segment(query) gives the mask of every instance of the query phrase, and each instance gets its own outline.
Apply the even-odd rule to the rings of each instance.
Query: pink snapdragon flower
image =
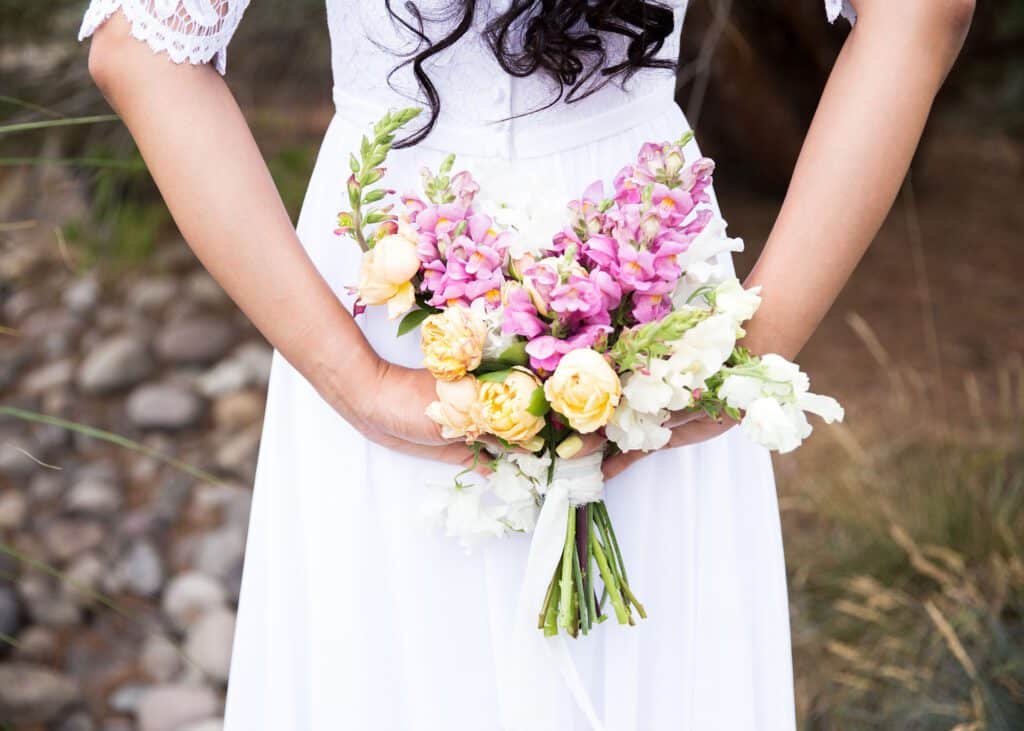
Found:
[[[548,325],[539,317],[530,295],[523,287],[513,283],[508,283],[505,290],[502,330],[503,334],[518,334],[530,339],[535,338],[547,331]]]
[[[542,335],[531,340],[526,346],[526,351],[530,358],[530,367],[544,375],[553,373],[562,357],[573,350],[592,347],[602,339],[611,328],[599,325],[590,325],[582,328],[570,337],[562,339],[549,335]]]

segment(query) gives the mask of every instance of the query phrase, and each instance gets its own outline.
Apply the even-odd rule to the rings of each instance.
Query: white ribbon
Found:
[[[544,500],[531,541],[527,563],[504,659],[499,658],[499,699],[503,731],[560,731],[566,726],[559,719],[562,682],[568,689],[593,731],[605,731],[571,656],[563,634],[546,638],[538,627],[538,616],[555,569],[562,555],[566,536],[568,511],[576,506],[603,499],[604,485],[601,469],[602,454],[599,452],[576,459],[556,461],[553,478],[545,491]]]

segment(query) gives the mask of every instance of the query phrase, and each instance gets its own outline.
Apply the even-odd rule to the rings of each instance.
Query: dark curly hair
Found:
[[[524,77],[540,72],[557,83],[557,93],[548,104],[534,111],[549,107],[561,100],[570,103],[586,97],[613,80],[625,81],[641,68],[674,68],[674,61],[656,58],[675,25],[672,10],[661,2],[640,0],[512,0],[509,8],[489,21],[484,28],[484,36],[503,70],[511,76]],[[424,66],[427,60],[455,44],[471,29],[478,0],[456,0],[440,20],[456,21],[447,35],[435,41],[424,32],[424,16],[412,0],[403,3],[410,18],[401,17],[394,11],[392,0],[385,0],[386,9],[397,24],[414,34],[419,46],[392,73],[409,64],[431,111],[426,124],[406,138],[396,143],[396,147],[407,147],[422,141],[432,130],[441,107],[441,99]],[[622,35],[628,39],[625,58],[609,60],[603,33]]]

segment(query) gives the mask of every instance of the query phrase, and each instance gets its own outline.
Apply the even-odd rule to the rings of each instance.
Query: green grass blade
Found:
[[[66,118],[0,125],[0,135],[51,128],[92,124],[102,123],[121,120],[118,116],[113,114],[100,115]]]

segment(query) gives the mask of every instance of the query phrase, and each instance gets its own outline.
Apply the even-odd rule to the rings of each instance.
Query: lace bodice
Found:
[[[539,73],[526,78],[512,78],[501,69],[480,33],[489,16],[506,7],[511,0],[481,0],[473,28],[455,44],[424,64],[443,103],[435,130],[451,143],[482,133],[490,152],[501,155],[516,135],[535,133],[655,98],[671,99],[674,92],[674,75],[667,69],[642,69],[624,85],[610,84],[572,104],[558,103],[537,112],[559,94],[556,85]],[[399,66],[417,46],[417,38],[390,16],[382,0],[326,0],[332,47],[335,101],[340,113],[359,116],[363,120],[375,118],[384,108],[423,102],[410,65]],[[92,0],[85,15],[79,38],[87,37],[112,14],[121,9],[130,22],[133,35],[158,52],[166,52],[174,62],[213,63],[220,72],[225,72],[227,46],[250,0]],[[418,0],[426,36],[435,39],[445,36],[453,19],[444,19],[450,0]],[[688,0],[668,0],[675,10],[675,28],[659,54],[662,58],[674,58]],[[853,21],[855,16],[849,0],[824,0],[829,21],[843,15]],[[606,39],[609,62],[624,58],[626,37],[610,33]],[[392,3],[396,13],[407,13],[401,3]]]

